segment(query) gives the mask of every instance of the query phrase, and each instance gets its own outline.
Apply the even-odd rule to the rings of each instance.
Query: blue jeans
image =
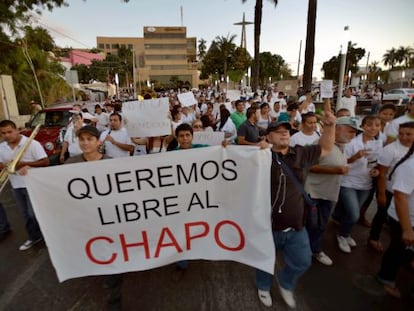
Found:
[[[42,237],[42,233],[41,233],[39,225],[35,217],[30,199],[26,188],[17,188],[13,190],[13,194],[15,198],[17,207],[22,211],[25,223],[26,230],[29,236],[29,239],[33,241],[37,240]]]
[[[1,202],[0,203],[0,234],[3,233],[4,233],[10,230],[10,226],[5,209]]]
[[[309,221],[307,218],[307,230],[309,237],[312,253],[316,254],[321,252],[321,240],[322,236],[325,231],[330,215],[332,207],[332,202],[328,200],[316,199],[312,198],[312,201],[316,203],[317,208],[319,209],[320,221],[320,227],[316,229],[312,228],[308,225]]]
[[[281,251],[284,259],[285,265],[282,270],[278,274],[278,280],[281,287],[288,290],[293,290],[299,277],[311,266],[311,251],[309,243],[309,238],[306,229],[304,227],[299,231],[292,230],[287,232],[279,231],[274,231],[273,234],[276,252]],[[256,269],[256,285],[258,289],[269,291],[271,287],[273,279],[273,275],[258,269]]]
[[[346,237],[350,235],[353,226],[358,220],[360,216],[360,209],[370,194],[370,190],[359,190],[351,188],[343,187],[341,185],[338,201],[336,207],[335,214],[335,218],[339,220],[340,224],[339,235]]]

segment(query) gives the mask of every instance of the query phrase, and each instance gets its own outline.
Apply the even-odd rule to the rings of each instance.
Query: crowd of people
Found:
[[[353,226],[359,221],[370,228],[368,244],[375,252],[384,253],[381,266],[376,277],[390,295],[400,297],[396,281],[397,273],[402,263],[408,260],[414,269],[414,182],[414,101],[408,104],[406,114],[395,119],[395,106],[391,104],[379,105],[375,113],[363,117],[361,121],[356,116],[356,100],[349,88],[343,97],[334,108],[329,99],[324,99],[323,113],[317,113],[310,90],[296,100],[292,100],[280,91],[270,90],[263,96],[255,95],[231,101],[222,93],[215,93],[211,90],[195,93],[197,104],[187,107],[181,106],[176,93],[169,93],[171,129],[170,135],[147,137],[130,137],[126,128],[121,105],[108,101],[103,106],[96,104],[94,113],[83,111],[81,104],[73,107],[71,121],[65,132],[60,159],[62,164],[118,158],[203,147],[207,145],[193,144],[193,133],[199,131],[211,131],[224,132],[223,146],[230,144],[254,146],[264,149],[268,148],[272,151],[271,180],[272,228],[276,254],[283,256],[285,266],[275,273],[278,280],[281,295],[287,305],[294,308],[296,304],[294,290],[299,279],[311,265],[312,259],[326,266],[334,265],[333,260],[323,250],[322,239],[329,221],[338,223],[336,238],[339,250],[349,254],[358,243],[352,237]],[[48,165],[48,159],[41,145],[34,140],[17,165],[18,174],[10,176],[13,194],[26,222],[28,240],[19,247],[23,252],[42,240],[42,234],[36,220],[24,182],[26,172],[29,167],[43,167]],[[0,145],[0,168],[4,169],[27,139],[20,134],[15,124],[9,120],[2,120],[0,124],[0,132],[4,141]],[[261,270],[256,270],[256,284],[260,301],[267,307],[273,306],[270,292],[273,276]],[[5,239],[11,230],[4,207],[0,203],[0,238]],[[389,224],[391,241],[386,251],[379,237],[385,222]],[[377,211],[371,225],[366,218],[365,212],[373,201]],[[116,284],[117,294],[123,277],[116,276],[108,279],[109,283]],[[177,269],[187,269],[188,261],[177,262]]]

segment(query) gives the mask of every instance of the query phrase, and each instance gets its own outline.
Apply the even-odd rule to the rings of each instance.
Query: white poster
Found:
[[[241,93],[239,90],[228,90],[226,93],[226,98],[230,99],[230,101],[235,101],[240,99]]]
[[[122,113],[128,133],[130,137],[146,137],[168,135],[171,133],[171,123],[168,117],[169,113],[169,100],[167,96],[162,98],[151,99],[140,101],[136,101],[124,102],[122,106]]]
[[[320,97],[321,99],[326,98],[333,98],[333,81],[331,80],[324,80],[320,82]]]
[[[202,144],[211,146],[220,145],[221,145],[224,139],[224,137],[225,133],[223,132],[203,131],[201,132],[194,132],[193,135],[193,144]]]
[[[193,92],[185,92],[187,93],[182,93],[177,95],[179,100],[179,101],[183,107],[191,106],[197,104],[197,100],[195,98]]]
[[[110,274],[151,269],[186,259],[231,260],[246,264],[273,274],[275,254],[271,228],[270,175],[271,156],[269,150],[240,146],[215,146],[155,154],[146,156],[78,163],[30,170],[27,179],[27,187],[59,281],[85,276]]]

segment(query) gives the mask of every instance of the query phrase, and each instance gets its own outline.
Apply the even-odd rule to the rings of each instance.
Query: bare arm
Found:
[[[403,242],[407,245],[414,245],[414,232],[410,220],[408,202],[408,195],[404,193],[398,191],[394,191],[394,196],[397,215],[402,229],[402,236]]]
[[[322,150],[321,154],[321,158],[327,155],[332,149],[335,141],[335,125],[336,119],[334,115],[329,111],[326,111],[325,114],[324,119],[324,123],[323,132],[319,140],[319,146],[320,144]],[[328,101],[329,103],[329,99],[324,99],[324,101]]]

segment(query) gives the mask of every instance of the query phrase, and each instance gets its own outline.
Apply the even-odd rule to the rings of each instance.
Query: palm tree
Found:
[[[257,89],[258,85],[260,70],[260,42],[261,26],[262,16],[263,0],[256,0],[255,8],[254,25],[254,58],[252,82],[251,83],[253,91]],[[278,3],[278,0],[270,0],[276,7]],[[242,0],[243,4],[248,0]]]
[[[313,63],[314,63],[315,37],[316,16],[317,10],[317,0],[309,0],[308,5],[308,10],[307,33],[306,39],[305,58],[303,79],[303,86],[305,90],[310,90],[312,85]]]
[[[388,65],[393,69],[397,62],[397,52],[395,48],[393,48],[391,49],[386,51],[386,52],[383,56],[383,61],[385,65]]]
[[[398,50],[396,50],[396,56],[398,63],[402,63],[401,64],[405,63],[405,67],[408,68],[409,66],[410,58],[413,53],[413,49],[410,47],[406,47],[400,46]]]
[[[228,58],[231,57],[231,52],[235,50],[235,45],[234,41],[236,37],[236,35],[232,35],[228,34],[227,37],[220,36],[222,37],[217,36],[215,40],[216,44],[217,47],[221,54],[224,61],[224,78],[226,79],[227,77]]]

